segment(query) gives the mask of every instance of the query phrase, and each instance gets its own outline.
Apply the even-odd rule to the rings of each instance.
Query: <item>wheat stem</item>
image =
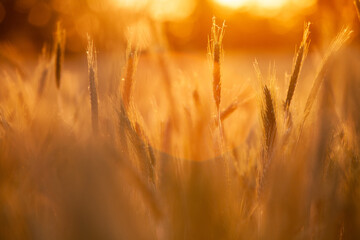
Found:
[[[349,39],[350,39],[352,33],[351,29],[347,27],[340,31],[340,32],[335,38],[331,45],[322,62],[320,69],[317,74],[311,90],[306,103],[304,110],[303,125],[306,120],[308,116],[311,111],[312,107],[325,76],[327,72],[329,66],[334,56]]]

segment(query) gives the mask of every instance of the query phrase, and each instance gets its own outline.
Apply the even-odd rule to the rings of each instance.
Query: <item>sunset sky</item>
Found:
[[[100,48],[109,49],[123,44],[128,36],[129,28],[141,37],[141,45],[151,45],[150,32],[160,27],[165,34],[170,47],[174,49],[198,49],[206,46],[208,32],[212,16],[216,16],[220,20],[227,20],[227,36],[224,41],[228,47],[241,48],[260,48],[278,47],[292,48],[296,41],[302,33],[302,29],[305,21],[322,22],[329,26],[340,26],[344,23],[332,20],[332,15],[342,14],[345,23],[354,23],[354,13],[347,14],[346,7],[351,8],[353,3],[344,1],[304,0],[300,1],[296,0],[171,0],[107,0],[103,1],[93,0],[54,0],[50,1],[32,0],[5,0],[0,3],[0,40],[10,40],[22,47],[40,49],[45,42],[49,42],[53,37],[52,33],[57,21],[61,21],[67,31],[67,50],[71,52],[78,52],[83,50],[83,45],[86,40],[86,33],[98,36],[97,42]],[[337,29],[322,28],[321,32],[314,28],[314,42],[318,35],[328,34],[323,30],[331,32]],[[339,4],[344,6],[342,11],[336,12]],[[327,11],[320,11],[318,6]]]

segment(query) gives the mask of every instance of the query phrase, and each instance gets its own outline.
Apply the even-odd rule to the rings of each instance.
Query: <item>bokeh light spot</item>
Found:
[[[33,25],[36,26],[40,27],[46,25],[49,21],[51,17],[51,9],[46,3],[40,2],[39,3],[32,7],[29,13],[28,18],[28,22]]]

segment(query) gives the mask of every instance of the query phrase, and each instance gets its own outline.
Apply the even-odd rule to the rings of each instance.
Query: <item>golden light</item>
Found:
[[[256,2],[258,6],[262,7],[263,8],[278,8],[282,7],[286,4],[290,2],[289,0],[257,0]]]
[[[274,9],[282,7],[288,3],[292,1],[290,0],[213,0],[217,3],[222,6],[236,9],[238,8],[251,6],[251,7],[255,6],[261,8]]]
[[[158,20],[179,20],[187,18],[193,11],[195,7],[195,1],[191,0],[131,0],[109,0],[114,2],[118,7],[135,11],[139,10],[144,13]]]
[[[308,6],[313,4],[315,0],[304,0],[300,1],[288,0],[213,0],[215,4],[228,8],[233,9],[248,8],[259,10],[277,10],[282,8],[288,5],[290,5],[302,8],[308,7]]]
[[[195,6],[195,2],[191,0],[153,0],[150,6],[149,7],[150,15],[156,19],[161,20],[179,20],[187,18],[192,12],[194,10]]]
[[[129,9],[137,10],[145,8],[149,3],[149,0],[111,0],[119,7]]]
[[[215,2],[225,7],[234,8],[239,8],[247,5],[250,1],[248,0],[215,0]]]

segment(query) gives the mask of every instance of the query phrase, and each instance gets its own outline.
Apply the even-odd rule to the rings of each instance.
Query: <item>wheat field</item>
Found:
[[[133,38],[129,37],[123,51],[110,53],[97,50],[97,37],[88,33],[79,58],[71,57],[66,48],[70,43],[66,40],[69,33],[60,20],[36,58],[25,57],[23,62],[17,61],[19,54],[10,46],[0,46],[0,239],[245,239],[360,239],[360,94],[360,51],[355,40],[359,30],[356,24],[340,26],[326,43],[326,49],[311,50],[314,29],[321,29],[320,23],[305,22],[294,56],[287,56],[247,53],[239,54],[224,45],[229,29],[226,21],[213,17],[207,29],[208,47],[193,53],[174,53],[163,48],[146,50]],[[351,6],[352,14],[360,13],[360,1],[356,0]],[[158,39],[160,47],[164,37],[159,33]]]

